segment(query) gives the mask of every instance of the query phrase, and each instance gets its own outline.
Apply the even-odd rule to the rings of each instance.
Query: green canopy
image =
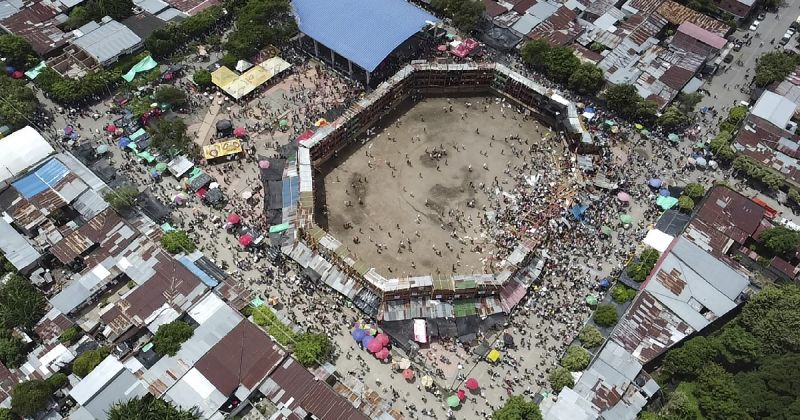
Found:
[[[250,304],[255,307],[257,307],[261,306],[265,303],[264,300],[261,299],[257,297],[255,297],[255,298],[251,300]]]
[[[706,146],[707,145],[703,142],[697,142],[694,147],[700,149],[704,149]]]
[[[598,301],[598,297],[592,294],[590,294],[586,296],[586,303],[592,306],[597,305]]]
[[[451,396],[447,398],[447,403],[449,407],[454,408],[459,406],[460,405],[460,401],[457,395],[451,395]]]
[[[154,345],[153,341],[143,346],[141,349],[142,352],[146,352],[150,350]]]
[[[284,119],[280,119],[282,120],[279,120],[279,127],[287,127],[289,123],[288,120]]]
[[[286,223],[282,223],[284,224],[274,225],[269,228],[269,233],[276,233],[284,231],[290,228],[290,225]]]
[[[637,123],[633,126],[638,130],[641,130],[645,127],[638,123]]]
[[[163,162],[159,162],[155,167],[155,170],[159,172],[159,173],[163,173],[167,168],[167,164]]]
[[[605,124],[609,126],[615,126],[616,124],[616,122],[612,120],[605,120]]]
[[[146,132],[142,127],[128,137],[133,142],[137,141],[139,138],[146,134]]]
[[[650,134],[649,130],[645,129],[641,130],[641,132],[642,136],[646,136],[650,135]]]
[[[165,223],[161,225],[162,230],[166,233],[168,233],[176,230],[168,223]]]
[[[634,220],[632,216],[628,214],[624,213],[622,214],[620,214],[619,218],[622,223],[625,224],[632,224]]]
[[[601,228],[601,232],[606,235],[611,236],[613,232],[613,229],[610,227],[606,225],[603,225]]]
[[[667,210],[677,205],[679,200],[677,198],[669,196],[659,196],[656,200],[656,204],[660,206],[663,210]]]
[[[34,79],[46,68],[46,63],[45,61],[41,61],[37,66],[29,70],[24,73],[26,77],[33,80]]]
[[[196,167],[194,167],[190,173],[188,177],[190,182],[191,181],[192,181],[199,177],[203,175],[204,173],[200,168]]]
[[[158,64],[152,57],[148,55],[131,68],[122,78],[128,82],[130,82],[133,80],[137,73],[148,71],[158,66]]]
[[[138,151],[138,148],[136,144],[137,143],[131,142],[127,145],[127,147],[135,152]]]
[[[668,136],[668,140],[669,140],[672,142],[678,142],[680,139],[678,135],[674,133],[670,133]]]
[[[446,36],[447,39],[452,40],[455,38],[455,35],[450,33],[447,33]]]
[[[136,156],[142,159],[143,159],[149,163],[151,163],[155,161],[155,157],[147,151],[143,151],[136,154]]]

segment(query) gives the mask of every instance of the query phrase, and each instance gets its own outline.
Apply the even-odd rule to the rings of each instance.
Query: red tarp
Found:
[[[314,135],[314,131],[310,130],[306,130],[306,131],[302,133],[299,137],[296,138],[297,142],[301,142],[309,139]]]
[[[469,38],[461,43],[458,47],[452,50],[451,53],[457,56],[457,57],[464,58],[468,55],[478,46],[478,42],[473,39]]]

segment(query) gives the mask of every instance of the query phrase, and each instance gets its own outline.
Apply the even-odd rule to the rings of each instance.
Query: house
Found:
[[[132,373],[131,369],[136,369],[135,359],[132,359],[133,365],[129,363],[123,364],[113,355],[109,355],[93,370],[69,391],[69,395],[75,400],[78,405],[77,409],[71,413],[69,418],[73,420],[103,420],[108,417],[107,413],[113,405],[125,402],[137,397],[142,397],[146,395],[147,391],[142,382]]]
[[[755,8],[756,4],[756,0],[714,0],[714,3],[723,11],[731,14],[742,20],[749,16]]]
[[[1,20],[0,26],[5,32],[19,36],[26,40],[37,54],[46,57],[53,55],[59,52],[71,37],[71,33],[65,33],[58,26],[64,23],[67,17],[64,13],[66,9],[62,3],[47,1],[37,1],[27,4],[20,3],[18,8],[11,1],[6,4],[6,12],[13,12],[15,7],[17,11]]]
[[[704,29],[688,21],[681,24],[677,29],[677,31],[672,40],[672,45],[685,50],[707,57],[717,54],[727,43],[726,39],[719,35]]]
[[[99,23],[93,21],[86,24],[74,31],[77,35],[71,42],[75,46],[86,52],[99,66],[107,66],[117,61],[120,56],[131,53],[139,49],[143,44],[143,40],[130,29],[106,15]]]

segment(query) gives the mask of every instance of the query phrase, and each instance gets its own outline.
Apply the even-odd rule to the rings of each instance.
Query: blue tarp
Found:
[[[37,170],[12,184],[13,186],[24,198],[28,199],[54,186],[69,173],[69,169],[59,161],[55,159],[51,159]]]
[[[178,261],[205,284],[208,286],[213,288],[219,284],[218,282],[203,271],[192,261],[186,256],[181,256]]]
[[[573,217],[577,220],[583,220],[584,213],[585,213],[588,208],[588,206],[584,206],[578,205],[577,204],[571,208],[571,213]]]
[[[439,19],[410,3],[403,0],[293,0],[293,6],[300,31],[371,73],[395,49],[425,26],[427,21],[438,22]]]
[[[293,207],[297,202],[299,198],[299,177],[290,177],[282,179],[282,207],[284,208]]]

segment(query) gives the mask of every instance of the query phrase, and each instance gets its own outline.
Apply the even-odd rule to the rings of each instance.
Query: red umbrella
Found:
[[[376,358],[380,359],[381,360],[385,360],[389,358],[390,354],[389,350],[386,348],[384,348],[375,354]]]
[[[21,79],[24,75],[24,73],[18,70],[12,73],[12,78],[15,79]]]
[[[376,353],[383,349],[384,347],[378,339],[373,339],[375,340],[370,341],[367,347],[367,350],[372,353]]]
[[[460,389],[457,391],[457,395],[459,399],[459,400],[464,401],[466,398],[466,394],[464,390]]]
[[[470,378],[466,381],[465,385],[468,390],[473,391],[477,390],[479,388],[479,384],[477,380],[473,378]]]
[[[108,124],[106,128],[106,131],[110,133],[114,133],[116,131],[117,127],[113,124]]]
[[[234,213],[232,213],[227,217],[227,221],[232,224],[236,224],[240,223],[241,219],[240,216]]]
[[[243,246],[249,246],[253,241],[253,237],[249,234],[245,234],[239,238],[239,243]]]
[[[385,333],[381,333],[376,335],[376,341],[378,341],[380,342],[382,346],[386,346],[389,344],[390,340],[388,336],[389,335],[383,334]]]
[[[402,373],[402,375],[405,379],[410,381],[411,380],[414,378],[415,374],[413,370],[409,369],[405,369]]]
[[[239,137],[245,137],[247,134],[247,132],[245,128],[241,127],[238,127],[234,129],[234,136]]]

